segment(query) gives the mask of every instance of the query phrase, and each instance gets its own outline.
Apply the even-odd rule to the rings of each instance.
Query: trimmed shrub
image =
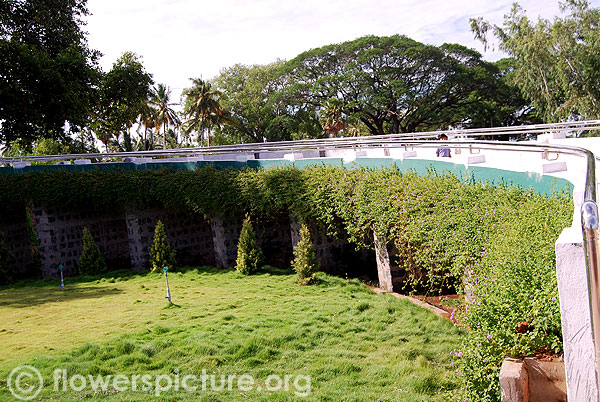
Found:
[[[14,259],[12,255],[8,250],[5,243],[5,237],[3,232],[0,232],[0,284],[4,285],[12,283],[14,279],[14,274],[15,274],[13,265]]]
[[[107,265],[101,254],[98,246],[94,240],[88,229],[84,227],[83,232],[83,249],[78,266],[80,274],[99,274],[107,271]]]
[[[156,225],[153,243],[150,248],[150,252],[151,272],[161,271],[163,267],[167,266],[169,269],[173,269],[176,264],[175,250],[171,246],[168,241],[163,223],[159,220]]]
[[[248,216],[244,219],[238,243],[238,253],[236,263],[236,270],[245,275],[250,275],[256,272],[262,263],[263,259],[262,251],[258,245],[253,227]]]
[[[311,284],[314,280],[315,273],[319,270],[320,266],[319,261],[317,260],[314,247],[308,227],[306,224],[302,224],[300,231],[300,240],[294,248],[294,259],[291,264],[297,275],[297,282],[302,285],[306,285]]]

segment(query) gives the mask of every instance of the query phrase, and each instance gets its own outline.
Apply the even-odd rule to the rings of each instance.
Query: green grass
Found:
[[[0,290],[0,400],[11,400],[5,382],[13,367],[26,363],[40,370],[46,384],[39,397],[45,400],[75,400],[86,399],[114,401],[157,400],[166,401],[189,400],[212,401],[264,400],[269,401],[303,400],[310,401],[415,401],[447,400],[458,383],[449,356],[463,334],[450,323],[404,300],[373,293],[357,281],[319,275],[319,284],[312,286],[299,286],[290,272],[269,268],[255,276],[245,277],[232,270],[198,268],[169,274],[174,305],[169,306],[163,298],[166,293],[163,275],[119,273],[107,278],[83,277],[68,279],[64,294],[53,281],[25,282]],[[263,389],[268,375],[310,375],[310,395],[304,398],[295,395],[293,386],[289,391],[227,391],[165,392],[155,398],[153,391],[107,391],[94,395],[91,390],[54,392],[52,384],[54,369],[66,369],[69,376],[132,374],[201,375],[203,368],[209,374],[250,374]]]

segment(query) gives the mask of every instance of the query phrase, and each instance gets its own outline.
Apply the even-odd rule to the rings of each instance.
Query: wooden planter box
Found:
[[[567,402],[565,371],[565,367],[563,359],[549,360],[542,360],[535,358],[516,359],[506,358],[502,365],[500,374],[501,396],[502,402]]]

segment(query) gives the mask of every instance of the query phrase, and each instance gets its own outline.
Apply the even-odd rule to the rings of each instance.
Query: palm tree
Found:
[[[152,88],[149,104],[155,110],[154,119],[155,127],[158,134],[162,125],[163,133],[162,143],[163,149],[166,148],[166,135],[168,128],[172,126],[176,128],[182,123],[177,113],[171,106],[177,103],[169,103],[171,92],[171,90],[163,84],[158,84],[157,86]]]
[[[185,97],[184,110],[184,114],[187,119],[185,123],[187,132],[196,131],[200,134],[198,141],[201,145],[204,138],[204,132],[208,130],[207,137],[207,146],[210,146],[210,132],[211,128],[223,122],[223,111],[219,99],[222,94],[220,91],[213,89],[211,83],[200,79],[192,79],[193,86],[184,90],[182,95]]]
[[[340,101],[335,98],[330,98],[325,104],[320,113],[320,119],[323,131],[327,133],[331,137],[337,137],[338,133],[342,130],[347,127],[347,125],[343,117],[343,109]]]
[[[144,104],[141,111],[140,115],[138,117],[138,126],[137,131],[141,138],[142,148],[143,151],[154,149],[154,135],[153,130],[156,126],[155,119],[155,111],[148,100]],[[140,134],[140,130],[142,127],[144,131],[142,136]]]

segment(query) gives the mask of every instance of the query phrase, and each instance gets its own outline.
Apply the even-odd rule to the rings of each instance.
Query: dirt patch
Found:
[[[442,310],[448,313],[447,318],[452,322],[456,323],[455,313],[458,311],[464,310],[464,295],[447,295],[435,296],[413,295],[411,297]]]

